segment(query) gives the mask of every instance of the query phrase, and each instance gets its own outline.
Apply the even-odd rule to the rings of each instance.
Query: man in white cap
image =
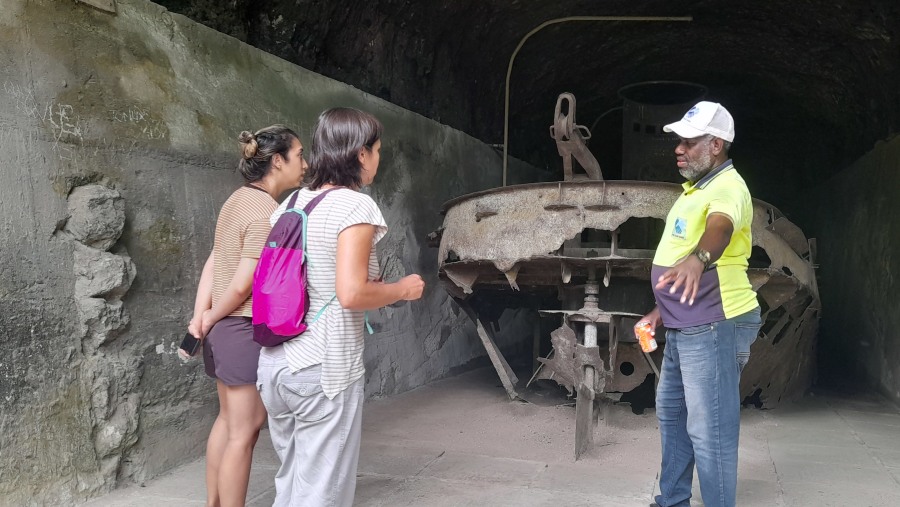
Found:
[[[657,306],[637,323],[649,322],[654,330],[662,324],[667,328],[664,355],[656,398],[662,448],[662,461],[656,506],[690,506],[693,471],[695,464],[705,507],[731,507],[735,506],[740,415],[739,379],[760,326],[760,309],[746,273],[751,249],[752,200],[746,185],[727,154],[734,137],[734,118],[718,103],[700,102],[690,109],[682,119],[663,128],[681,137],[675,151],[679,173],[688,180],[668,215],[664,232],[654,257],[651,275]]]

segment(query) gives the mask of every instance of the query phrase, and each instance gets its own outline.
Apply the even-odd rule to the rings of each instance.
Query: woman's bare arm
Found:
[[[338,235],[336,262],[336,277],[335,282],[337,297],[343,308],[356,311],[376,309],[403,300],[414,300],[420,298],[424,289],[424,282],[420,276],[416,274],[406,276],[393,283],[385,283],[369,280],[368,266],[375,233],[375,226],[371,224],[356,224],[345,229]]]

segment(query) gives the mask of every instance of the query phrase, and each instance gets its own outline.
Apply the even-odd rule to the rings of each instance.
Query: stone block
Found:
[[[105,251],[112,247],[118,239],[123,231],[125,219],[125,205],[124,200],[118,192],[114,190],[101,185],[86,185],[75,188],[70,194],[68,200],[68,206],[69,218],[64,229],[73,235],[76,240],[86,245]]]
[[[108,297],[121,297],[130,287],[136,275],[136,267],[128,255],[118,255],[114,254],[76,243],[74,255],[74,271],[76,276],[75,289],[75,294],[77,298]]]
[[[138,422],[138,403],[136,395],[120,400],[112,416],[107,420],[99,423],[95,438],[95,447],[99,456],[104,458],[114,456],[118,457],[126,449],[133,444],[137,437],[136,433]]]
[[[78,313],[84,334],[85,342],[88,347],[95,349],[115,338],[128,324],[130,320],[129,316],[125,311],[121,301],[107,301],[101,298],[80,298],[75,301],[78,308]]]

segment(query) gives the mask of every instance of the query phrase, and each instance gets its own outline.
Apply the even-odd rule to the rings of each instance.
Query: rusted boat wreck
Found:
[[[595,401],[628,392],[657,377],[665,341],[659,332],[660,348],[649,354],[642,352],[631,330],[637,319],[652,308],[653,298],[649,281],[652,258],[669,209],[683,189],[679,184],[655,181],[604,181],[593,157],[577,159],[588,175],[575,175],[567,162],[564,181],[500,187],[458,197],[443,205],[444,221],[439,236],[439,275],[445,288],[476,323],[477,330],[510,398],[520,397],[527,379],[520,380],[494,342],[494,322],[504,308],[528,308],[541,315],[545,325],[537,325],[533,339],[534,377],[554,380],[576,395],[576,456],[590,443],[591,423],[596,417]],[[815,343],[820,306],[815,275],[815,240],[810,240],[773,205],[755,199],[753,223],[753,252],[748,275],[761,303],[763,326],[741,381],[741,395],[745,403],[767,408],[806,391],[814,375]],[[574,97],[569,105],[570,122],[565,119],[566,99],[561,95],[562,111],[558,104],[552,135],[559,141],[578,144],[585,136],[574,124]],[[578,149],[559,149],[564,158]],[[547,337],[540,330],[556,327]],[[670,139],[665,156],[672,158]]]

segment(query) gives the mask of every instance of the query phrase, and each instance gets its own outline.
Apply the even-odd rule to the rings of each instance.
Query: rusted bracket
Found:
[[[544,379],[552,379],[567,389],[570,395],[574,393],[575,384],[574,367],[574,361],[575,347],[577,338],[574,330],[564,323],[561,327],[551,332],[551,342],[554,352],[551,358],[537,358],[544,366],[537,378]]]
[[[594,379],[594,385],[590,386],[596,394],[604,392],[606,383],[610,372],[606,367],[599,353],[599,346],[588,347],[576,343],[574,360],[575,384],[582,385],[585,380],[585,366],[592,366],[595,372]]]
[[[457,288],[462,289],[463,295],[458,299],[465,299],[468,295],[474,293],[472,288],[478,278],[478,272],[472,269],[459,268],[447,266],[444,270],[445,275],[454,283]],[[457,294],[451,294],[455,296]]]
[[[575,124],[576,102],[574,95],[567,92],[559,95],[557,101],[554,114],[554,123],[550,127],[550,136],[556,141],[558,152],[563,159],[564,181],[570,181],[574,179],[573,168],[573,159],[579,163],[585,171],[590,180],[604,180],[599,164],[594,156],[587,147],[585,141],[590,139],[591,134],[587,127]]]

